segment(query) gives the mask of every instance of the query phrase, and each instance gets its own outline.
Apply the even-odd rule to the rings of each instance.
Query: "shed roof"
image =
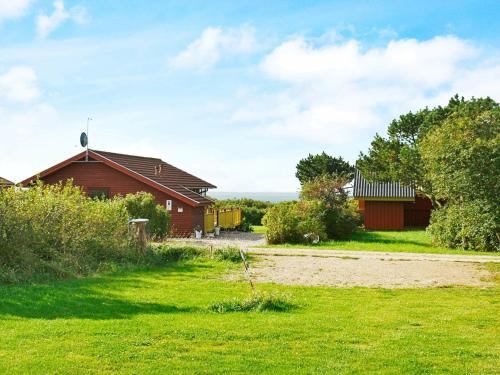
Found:
[[[197,188],[215,188],[216,186],[205,181],[157,158],[146,157],[109,152],[105,151],[89,150],[88,155],[90,159],[103,162],[105,164],[142,182],[194,206],[203,206],[211,203],[213,201],[191,190]],[[79,154],[21,182],[24,186],[40,177],[40,179],[60,169],[73,162],[84,160],[86,156],[86,151]]]
[[[14,183],[4,178],[0,177],[0,186],[13,186],[14,184]]]
[[[355,174],[353,192],[354,198],[361,199],[377,199],[398,200],[414,200],[416,194],[414,189],[410,187],[404,186],[399,182],[369,182],[364,178],[359,170],[356,170]]]

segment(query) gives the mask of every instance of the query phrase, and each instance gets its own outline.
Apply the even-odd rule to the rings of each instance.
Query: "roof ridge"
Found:
[[[90,149],[88,150],[98,154],[104,153],[117,155],[124,156],[134,157],[138,158],[147,159],[159,160],[163,162],[162,159],[155,157],[144,156],[136,155],[121,153],[110,151],[98,150]]]

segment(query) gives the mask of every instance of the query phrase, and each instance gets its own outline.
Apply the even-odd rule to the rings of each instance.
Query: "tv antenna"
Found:
[[[85,160],[88,161],[88,153],[89,149],[88,145],[89,135],[89,122],[93,120],[92,118],[88,117],[87,120],[87,125],[86,132],[82,132],[80,136],[80,143],[82,147],[86,147],[86,156]]]

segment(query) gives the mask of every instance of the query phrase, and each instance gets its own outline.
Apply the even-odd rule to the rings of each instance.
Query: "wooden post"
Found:
[[[132,235],[137,242],[139,246],[143,253],[146,253],[147,247],[147,239],[146,224],[150,221],[147,219],[133,219],[129,221],[129,229],[131,225],[132,227]]]

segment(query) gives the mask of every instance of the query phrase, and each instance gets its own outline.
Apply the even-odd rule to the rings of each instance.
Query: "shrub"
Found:
[[[240,299],[234,299],[214,304],[209,309],[217,313],[238,312],[243,312],[256,311],[260,312],[264,311],[285,312],[297,307],[291,302],[291,298],[289,295],[275,292],[271,293],[265,292],[255,292],[250,296],[242,300]]]
[[[263,223],[267,228],[267,232],[266,234],[267,240],[270,244],[291,242],[292,243],[298,243],[303,240],[298,228],[300,221],[300,217],[297,203],[291,202],[283,202],[275,205],[269,209],[263,219]]]
[[[316,217],[320,218],[324,225],[327,237],[331,239],[344,239],[349,238],[356,229],[359,219],[359,215],[354,208],[349,202],[348,195],[344,187],[348,181],[345,177],[334,177],[327,175],[323,175],[305,183],[302,188],[301,195],[302,202],[309,202],[309,207],[314,207],[313,211]]]
[[[434,244],[449,247],[460,247],[466,249],[485,251],[500,251],[500,228],[498,214],[492,206],[486,201],[476,201],[458,204],[450,204],[433,212],[431,216],[431,222],[427,230],[430,234]]]
[[[128,215],[122,199],[110,200],[92,200],[87,198],[80,189],[69,182],[65,184],[49,185],[37,184],[25,191],[12,188],[0,190],[0,282],[14,282],[55,277],[64,277],[87,274],[97,269],[105,262],[135,258],[141,255],[128,243],[127,230]]]
[[[251,232],[253,231],[251,222],[244,216],[243,215],[241,222],[241,224],[236,228],[238,231],[245,232]]]
[[[145,192],[139,192],[135,194],[127,194],[124,200],[128,212],[131,218],[135,219],[140,218],[144,218],[149,219],[148,228],[149,231],[152,236],[158,238],[163,238],[169,233],[170,215],[164,207],[156,203],[153,195]]]
[[[166,262],[188,260],[198,258],[212,259],[220,261],[228,261],[238,263],[242,261],[240,254],[239,249],[234,247],[230,247],[211,249],[206,247],[181,245],[175,244],[160,244],[162,245],[152,247],[150,253],[151,260],[153,263],[162,264]]]
[[[324,224],[322,220],[321,214],[313,202],[283,202],[271,207],[262,221],[267,228],[266,236],[267,240],[270,244],[287,243],[301,243],[327,239],[326,232]]]

